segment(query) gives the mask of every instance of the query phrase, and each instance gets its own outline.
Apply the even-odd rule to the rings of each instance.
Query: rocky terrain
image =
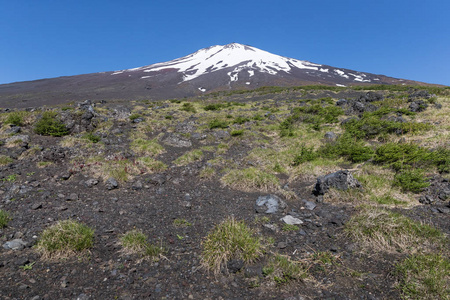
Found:
[[[190,99],[158,101],[83,101],[60,105],[18,109],[4,106],[0,115],[0,250],[0,299],[392,299],[450,299],[449,227],[450,205],[449,161],[450,153],[450,96],[447,88],[420,89],[392,86],[373,89],[269,89],[252,92],[220,93]],[[226,262],[213,267],[205,263],[208,237],[229,218],[243,223],[262,246],[262,253],[252,260],[244,258],[245,245],[235,252],[223,253]],[[73,220],[94,230],[93,243],[88,249],[55,255],[39,247],[44,231],[64,220]],[[144,233],[149,243],[161,250],[153,256],[126,250],[123,236],[134,229]]]

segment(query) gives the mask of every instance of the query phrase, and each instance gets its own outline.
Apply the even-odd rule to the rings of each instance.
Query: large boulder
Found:
[[[340,190],[346,190],[350,188],[360,188],[361,184],[353,176],[348,170],[341,170],[334,173],[319,177],[313,190],[313,194],[318,195],[324,195],[330,188],[334,188]]]

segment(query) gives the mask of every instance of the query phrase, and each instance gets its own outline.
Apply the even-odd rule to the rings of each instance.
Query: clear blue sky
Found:
[[[0,0],[0,84],[11,82],[132,68],[170,60],[184,56],[205,47],[236,42],[253,46],[280,55],[338,67],[420,81],[450,85],[450,0],[383,0],[379,1],[353,0],[279,0],[275,1],[259,0],[190,0],[165,1],[159,0],[136,1],[98,0],[85,1],[51,0]]]

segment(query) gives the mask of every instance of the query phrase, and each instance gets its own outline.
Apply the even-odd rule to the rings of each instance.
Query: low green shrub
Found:
[[[101,140],[100,136],[93,134],[95,133],[90,132],[86,134],[85,133],[84,138],[92,142],[93,143],[97,143]]]
[[[245,123],[250,121],[250,118],[245,117],[241,116],[236,117],[233,121],[234,124],[245,124]]]
[[[328,143],[322,146],[318,150],[318,155],[324,158],[335,159],[333,158],[343,157],[353,162],[357,163],[366,161],[372,158],[374,154],[374,150],[370,147],[365,145],[363,141],[353,138],[349,133],[343,133],[336,141]]]
[[[26,113],[25,111],[16,111],[18,112],[13,112],[9,113],[6,119],[5,118],[5,123],[17,126],[23,126],[24,122],[24,117]]]
[[[69,132],[65,126],[61,121],[57,119],[57,113],[52,111],[47,111],[43,113],[43,114],[40,120],[36,122],[34,130],[37,134],[44,135],[59,137],[69,134]]]
[[[390,165],[394,170],[400,170],[405,167],[410,166],[425,166],[433,163],[433,154],[426,149],[412,143],[387,143],[382,145],[375,150],[374,162],[384,164]]]
[[[142,118],[142,115],[137,113],[133,113],[135,114],[131,114],[129,117],[129,120],[132,121],[133,121],[139,118]]]
[[[187,103],[183,103],[182,108],[181,106],[180,110],[193,113],[196,113],[196,110],[193,104],[189,102],[185,102]]]
[[[243,135],[244,131],[244,129],[238,129],[236,130],[232,130],[230,134],[232,135],[230,136],[239,136]]]
[[[0,166],[7,165],[13,162],[14,160],[8,156],[4,155],[0,155]]]
[[[301,147],[300,145],[300,150],[298,154],[294,157],[294,160],[292,164],[293,166],[297,166],[305,162],[311,161],[315,160],[318,156],[318,154],[314,149],[313,147],[309,148],[303,145]]]
[[[228,122],[221,120],[217,119],[213,119],[208,125],[210,129],[220,128],[224,129],[228,127]]]
[[[410,191],[414,193],[418,193],[422,191],[422,190],[430,185],[430,183],[426,181],[423,169],[418,169],[404,168],[394,176],[393,186],[397,186],[401,188],[404,192]]]

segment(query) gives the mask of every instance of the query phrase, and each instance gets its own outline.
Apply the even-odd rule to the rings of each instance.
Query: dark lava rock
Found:
[[[415,101],[410,103],[409,108],[410,111],[413,112],[420,112],[425,111],[428,106],[428,104],[422,100],[417,100]]]
[[[228,260],[227,266],[228,270],[232,273],[236,273],[240,271],[244,266],[244,261],[242,260],[230,260],[229,262]]]
[[[53,146],[49,148],[44,150],[42,155],[44,160],[54,162],[59,162],[63,160],[66,156],[66,152],[69,150],[66,148],[55,146]]]
[[[346,190],[349,188],[360,188],[361,184],[356,180],[348,170],[341,170],[334,173],[329,174],[318,178],[312,194],[318,195],[322,195],[326,193],[330,188],[335,188],[341,190]]]

